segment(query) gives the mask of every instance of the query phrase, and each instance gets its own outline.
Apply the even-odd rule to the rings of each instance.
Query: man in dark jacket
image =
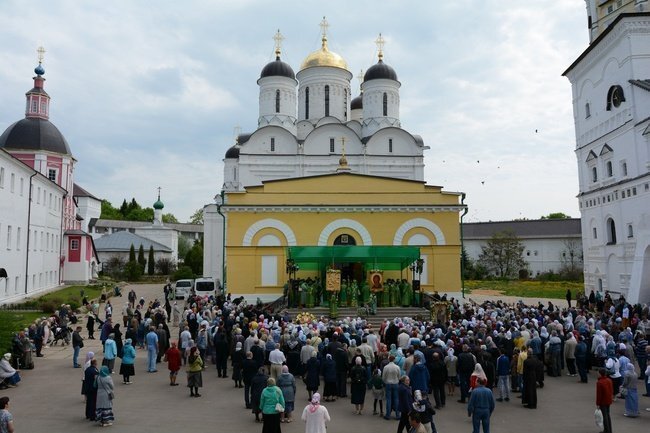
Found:
[[[461,391],[461,399],[457,402],[466,403],[466,400],[469,394],[469,386],[471,374],[473,373],[476,362],[475,358],[470,352],[469,346],[465,344],[462,348],[462,353],[458,355],[457,370],[459,378]]]
[[[79,368],[82,366],[78,362],[78,356],[81,349],[84,345],[83,343],[83,339],[80,334],[82,329],[82,326],[77,326],[75,330],[72,335],[73,357],[73,368]]]
[[[263,391],[267,385],[268,376],[264,372],[264,367],[260,367],[257,372],[253,377],[251,381],[251,403],[253,412],[255,415],[256,422],[261,421],[260,414],[261,413],[260,404],[261,396]]]
[[[410,385],[410,381],[408,376],[401,376],[398,388],[398,407],[401,415],[398,426],[397,433],[402,433],[403,429],[405,428],[409,429],[409,413],[413,408],[413,404],[412,391]]]
[[[338,393],[338,397],[347,397],[347,386],[348,364],[348,357],[347,348],[348,347],[344,346],[337,349],[334,354],[334,360],[336,364],[337,385]]]
[[[448,374],[446,365],[438,352],[434,352],[432,361],[429,370],[430,374],[431,388],[435,402],[435,408],[438,409],[445,406],[446,400],[445,383],[446,383]]]
[[[588,372],[587,363],[588,353],[588,349],[584,336],[580,336],[577,344],[575,350],[575,358],[579,376],[580,376],[580,382],[584,383],[588,383]]]
[[[247,352],[244,360],[242,364],[242,377],[244,384],[244,394],[245,404],[247,409],[251,409],[250,392],[252,380],[259,368],[256,361],[253,359],[253,355],[251,352]]]

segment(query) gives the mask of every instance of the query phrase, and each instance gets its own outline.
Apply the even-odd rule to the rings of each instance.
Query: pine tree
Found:
[[[149,253],[147,265],[147,272],[150,276],[154,274],[155,265],[154,252],[153,245],[151,245],[149,251]]]
[[[137,261],[140,266],[141,272],[142,273],[144,273],[145,268],[146,264],[146,261],[144,253],[144,249],[142,244],[141,243],[138,252],[138,257]]]
[[[136,260],[135,249],[133,244],[131,244],[129,254],[129,262],[135,262]]]

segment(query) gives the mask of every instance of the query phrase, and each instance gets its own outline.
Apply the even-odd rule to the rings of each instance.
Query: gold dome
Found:
[[[348,70],[346,61],[339,55],[333,52],[329,51],[327,44],[327,38],[323,35],[321,49],[313,52],[306,57],[302,63],[300,69],[303,70],[312,67],[334,67]]]

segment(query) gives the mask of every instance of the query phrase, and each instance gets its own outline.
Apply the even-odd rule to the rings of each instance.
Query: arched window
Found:
[[[305,90],[305,119],[309,119],[309,88],[308,86]]]
[[[597,167],[592,167],[592,182],[597,182],[598,178],[597,171]]]
[[[325,116],[329,116],[330,106],[330,89],[329,85],[326,85],[324,91],[325,89]]]
[[[383,116],[387,116],[387,108],[388,104],[387,97],[387,93],[383,93]]]
[[[634,236],[634,230],[632,224],[627,225],[628,233],[627,237],[629,238],[633,238]]]
[[[275,99],[275,112],[278,113],[280,112],[280,90],[276,90]]]
[[[606,168],[608,178],[613,176],[613,169],[611,160],[606,162]]]
[[[585,118],[589,118],[591,116],[590,109],[590,105],[591,104],[587,103],[585,105]]]
[[[607,229],[607,244],[610,245],[616,244],[617,240],[616,239],[616,231],[614,219],[610,218],[607,221],[606,225]]]

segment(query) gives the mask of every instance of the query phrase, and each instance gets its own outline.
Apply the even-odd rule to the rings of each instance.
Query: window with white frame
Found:
[[[393,139],[391,138],[389,138],[388,142],[389,148],[388,150],[390,154],[391,153],[393,152]]]
[[[329,151],[330,153],[334,153],[335,151],[335,140],[334,138],[330,138],[329,143]]]
[[[10,180],[10,189],[11,193],[14,193],[15,189],[15,174],[13,173],[11,173]]]
[[[20,250],[21,234],[21,228],[19,227],[17,227],[16,234],[16,250]]]
[[[79,240],[77,239],[72,239],[70,243],[70,249],[73,250],[78,250],[79,248]]]
[[[275,152],[275,139],[276,138],[272,137],[270,139],[270,150],[271,152]]]
[[[50,169],[52,168],[48,169],[48,179],[53,182],[56,182],[57,176],[57,170],[55,169]]]
[[[7,227],[7,237],[6,246],[7,250],[11,250],[12,234],[12,227],[13,226],[9,225]]]
[[[612,177],[613,175],[613,170],[612,163],[611,161],[607,161],[606,164],[606,169],[607,177]]]
[[[585,118],[587,118],[591,117],[590,106],[589,102],[588,104],[587,102],[585,105]]]
[[[23,196],[24,192],[24,179],[22,176],[20,179],[20,196]]]
[[[4,177],[5,171],[4,167],[0,167],[0,188],[4,188]]]
[[[633,238],[634,236],[634,231],[633,226],[632,224],[628,224],[627,229],[627,237],[629,238]]]

